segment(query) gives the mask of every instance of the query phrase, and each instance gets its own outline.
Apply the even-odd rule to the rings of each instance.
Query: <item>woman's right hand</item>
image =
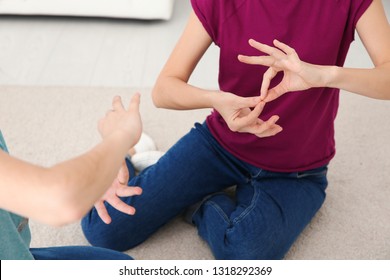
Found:
[[[214,107],[221,115],[227,124],[230,130],[234,132],[246,133],[250,133],[260,138],[265,137],[273,136],[282,131],[282,127],[275,123],[279,120],[279,116],[274,115],[266,121],[258,119],[266,103],[259,97],[241,97],[228,92],[218,92],[218,98],[215,98]]]

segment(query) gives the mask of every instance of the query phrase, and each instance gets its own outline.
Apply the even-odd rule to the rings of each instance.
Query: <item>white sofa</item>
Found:
[[[78,16],[101,17],[126,18],[143,19],[148,20],[159,19],[166,20],[171,19],[174,2],[174,0],[0,0],[0,14],[35,15],[45,15]]]

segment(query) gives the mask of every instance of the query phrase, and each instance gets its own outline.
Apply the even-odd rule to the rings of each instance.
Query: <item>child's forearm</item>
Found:
[[[57,176],[62,179],[58,186],[58,191],[63,193],[62,197],[68,196],[64,202],[65,208],[75,209],[74,217],[70,218],[76,220],[81,218],[105,192],[114,180],[129,148],[135,144],[130,141],[120,133],[116,132],[103,140],[101,143],[88,152],[76,158],[57,165],[50,169],[54,180]]]
[[[24,216],[52,225],[61,225],[76,221],[82,217],[104,193],[110,185],[117,174],[126,152],[132,144],[129,137],[125,137],[120,132],[114,133],[88,152],[80,156],[49,168],[40,167],[15,159],[4,153],[0,154],[0,175],[2,179],[0,183],[0,207]]]

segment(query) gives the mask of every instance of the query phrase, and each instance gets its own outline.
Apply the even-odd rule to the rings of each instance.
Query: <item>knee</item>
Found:
[[[110,235],[105,233],[110,228],[102,222],[97,219],[93,217],[94,214],[92,209],[91,212],[81,220],[81,227],[84,235],[87,240],[92,246],[105,248],[110,249],[114,249],[112,240],[109,239]]]
[[[90,213],[82,219],[81,223],[81,227],[84,235],[88,242],[93,246],[98,247],[105,248],[118,251],[125,251],[130,249],[139,244],[140,242],[136,243],[139,237],[135,236],[136,230],[132,230],[126,227],[126,229],[118,227],[115,223],[106,224],[98,217],[94,217],[93,213]]]
[[[114,225],[108,224],[110,225],[105,224],[99,217],[94,217],[94,213],[90,213],[81,220],[81,228],[85,237],[92,246],[98,247],[105,248],[118,251],[125,251],[129,249],[129,244],[126,244],[125,240],[121,239],[118,233],[121,230],[116,229]],[[92,210],[91,212],[96,211]]]

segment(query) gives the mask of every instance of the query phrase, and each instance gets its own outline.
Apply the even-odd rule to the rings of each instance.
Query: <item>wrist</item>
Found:
[[[326,78],[324,82],[324,87],[337,87],[335,86],[336,84],[337,78],[340,68],[341,67],[333,66],[327,66],[328,70],[326,74],[324,75]]]
[[[334,85],[336,78],[338,70],[338,67],[336,66],[322,66],[318,65],[316,68],[318,69],[318,74],[320,78],[318,80],[318,84],[314,85],[316,87],[334,87]]]
[[[120,129],[113,132],[111,134],[104,138],[104,141],[108,141],[112,142],[115,147],[120,148],[118,147],[123,148],[124,151],[127,151],[136,144],[139,138],[136,134],[137,133],[133,133],[129,130]]]
[[[212,108],[216,109],[214,108],[218,107],[219,102],[223,93],[224,92],[217,90],[213,90],[215,91],[210,91],[208,95],[209,97],[209,105],[208,107]]]

